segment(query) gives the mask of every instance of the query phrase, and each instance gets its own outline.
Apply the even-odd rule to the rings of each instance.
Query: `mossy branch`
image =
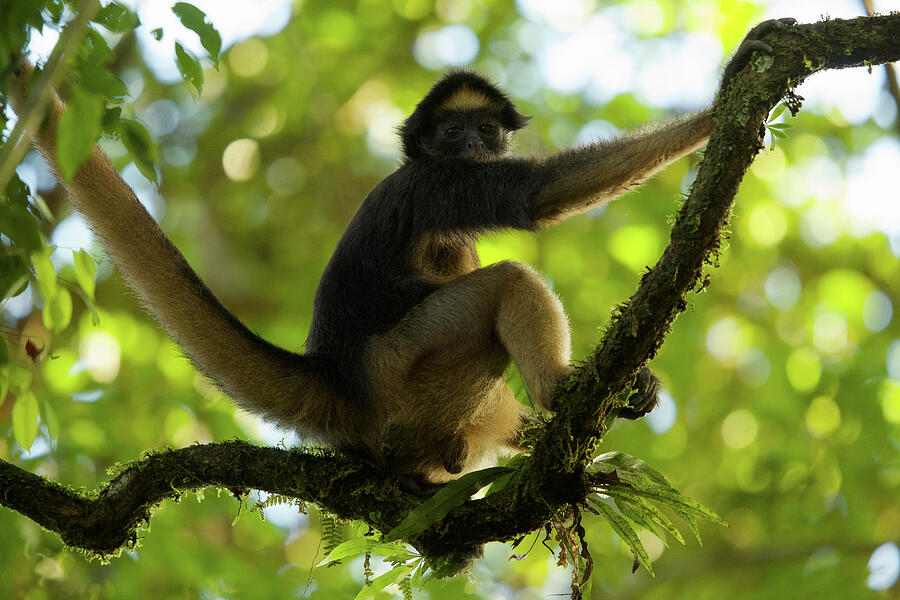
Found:
[[[553,398],[557,412],[535,444],[532,454],[512,481],[498,493],[462,504],[436,525],[408,540],[447,573],[464,564],[464,559],[488,541],[504,541],[536,529],[572,506],[583,503],[590,489],[584,472],[604,431],[604,423],[640,369],[659,349],[676,316],[686,308],[688,295],[701,285],[704,264],[714,263],[733,200],[743,176],[761,146],[760,130],[769,111],[799,82],[819,70],[875,65],[900,60],[900,14],[792,26],[764,39],[774,50],[773,60],[761,56],[733,79],[715,103],[715,128],[695,182],[673,228],[670,243],[657,264],[645,274],[635,294],[617,310],[606,335],[592,354]],[[66,544],[106,556],[135,544],[138,527],[148,520],[153,506],[186,490],[218,485],[238,493],[253,488],[317,503],[339,517],[362,520],[384,532],[394,527],[423,497],[408,490],[396,476],[385,476],[363,461],[334,453],[263,448],[237,441],[152,453],[130,465],[91,498],[0,460],[0,502],[59,535]]]

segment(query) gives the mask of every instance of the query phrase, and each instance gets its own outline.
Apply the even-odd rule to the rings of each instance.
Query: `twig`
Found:
[[[64,67],[69,58],[81,42],[90,22],[100,7],[98,0],[83,0],[73,20],[67,24],[36,82],[31,86],[28,98],[23,109],[18,114],[18,121],[5,143],[0,149],[0,190],[5,190],[15,170],[30,147],[29,139],[39,127],[54,88],[65,72]]]
[[[900,86],[895,68],[893,64],[886,63],[884,66],[886,77],[886,86],[888,92],[894,100],[897,110],[895,121],[895,127],[900,134]],[[866,12],[870,16],[876,15],[876,12],[873,0],[861,0],[863,6]]]

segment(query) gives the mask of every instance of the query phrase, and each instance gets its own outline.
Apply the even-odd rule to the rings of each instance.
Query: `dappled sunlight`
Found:
[[[868,147],[863,155],[848,161],[847,170],[847,194],[843,201],[844,210],[851,219],[851,224],[855,226],[851,231],[859,238],[873,231],[879,231],[895,238],[900,238],[900,204],[897,200],[900,177],[897,168],[900,163],[900,142],[894,138],[881,138]]]
[[[222,157],[222,165],[226,175],[234,181],[246,181],[252,178],[258,169],[260,164],[259,144],[254,140],[245,138],[233,141],[225,148]]]
[[[450,66],[460,67],[470,64],[478,55],[480,47],[479,39],[472,29],[464,25],[449,25],[442,28],[422,33],[417,39],[413,48],[413,53],[417,61],[424,67],[435,70]]]
[[[827,396],[818,396],[811,401],[807,409],[805,418],[807,429],[812,436],[819,438],[825,437],[835,432],[841,424],[841,414],[840,409],[831,397]]]
[[[734,449],[742,449],[747,447],[755,441],[759,428],[758,421],[751,412],[745,409],[738,409],[730,414],[723,420],[721,428],[722,439],[727,446]]]
[[[866,581],[868,588],[874,590],[887,590],[893,587],[897,582],[900,577],[900,550],[896,543],[889,542],[881,545],[872,553],[868,563],[868,568],[870,573]]]
[[[102,331],[94,331],[82,337],[80,344],[80,354],[84,367],[94,380],[100,383],[110,383],[118,376],[121,360],[121,349],[116,338],[110,334]]]

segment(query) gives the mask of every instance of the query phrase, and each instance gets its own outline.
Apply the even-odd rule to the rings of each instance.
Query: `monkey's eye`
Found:
[[[481,132],[490,134],[496,131],[496,126],[493,122],[487,121],[479,125],[479,129]]]
[[[462,128],[458,126],[451,126],[444,130],[444,135],[449,138],[455,138],[459,136],[462,132]]]

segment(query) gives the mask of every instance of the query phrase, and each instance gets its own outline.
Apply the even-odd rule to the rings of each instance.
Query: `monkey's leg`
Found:
[[[568,320],[558,297],[547,286],[539,275],[529,266],[513,262],[503,262],[495,266],[502,281],[500,285],[500,299],[496,317],[496,331],[501,340],[528,386],[532,396],[542,409],[550,410],[549,403],[553,390],[558,383],[571,372],[571,340]]]
[[[392,331],[375,338],[369,352],[375,372],[390,387],[391,373],[404,375],[405,384],[412,389],[421,387],[421,394],[445,398],[449,395],[468,395],[501,376],[510,357],[514,360],[536,400],[544,409],[555,384],[570,372],[570,334],[567,320],[560,301],[532,268],[519,263],[504,261],[469,273],[438,289],[408,313]]]
[[[490,455],[510,446],[522,422],[523,410],[506,386],[502,374],[512,357],[540,405],[545,408],[554,385],[570,372],[569,326],[559,300],[530,267],[509,261],[475,270],[439,288],[413,309],[392,330],[369,341],[366,363],[376,403],[394,418],[402,420],[407,430],[424,432],[424,445],[411,454],[419,456],[412,466],[442,465],[450,473],[460,468],[459,456],[466,456],[465,471],[490,460]],[[466,449],[457,443],[465,439]]]

